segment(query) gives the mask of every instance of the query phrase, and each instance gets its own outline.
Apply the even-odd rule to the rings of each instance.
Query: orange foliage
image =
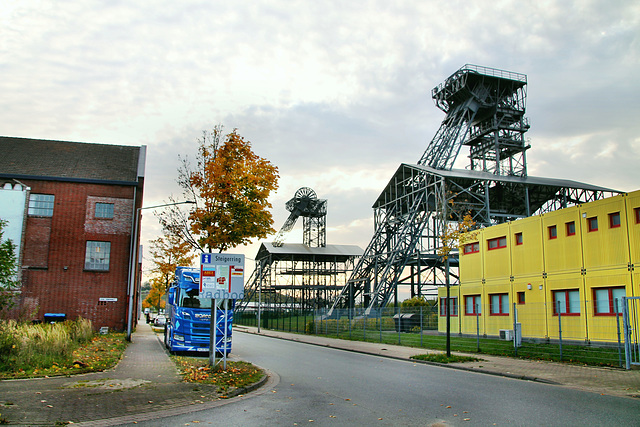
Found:
[[[269,194],[277,188],[278,174],[277,168],[265,159],[258,156],[251,150],[251,143],[238,134],[236,130],[222,138],[220,126],[213,130],[213,142],[207,143],[206,138],[200,141],[198,164],[199,169],[188,171],[184,180],[178,180],[185,187],[185,192],[196,196],[197,206],[189,213],[190,231],[198,237],[197,241],[201,249],[224,251],[242,244],[248,244],[251,238],[264,238],[275,231],[272,227],[273,221],[268,200]]]

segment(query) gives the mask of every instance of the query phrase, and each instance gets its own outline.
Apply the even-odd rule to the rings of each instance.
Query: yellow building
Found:
[[[460,250],[460,285],[451,288],[451,332],[473,335],[478,331],[484,336],[499,336],[501,330],[514,330],[514,323],[520,323],[522,338],[557,339],[561,328],[563,339],[579,341],[617,341],[617,312],[621,318],[622,308],[616,305],[622,296],[640,296],[640,270],[635,272],[634,265],[640,266],[640,191],[636,191],[474,231],[473,240],[467,240]],[[440,312],[439,330],[444,333],[446,312],[444,308],[446,289],[439,288]]]

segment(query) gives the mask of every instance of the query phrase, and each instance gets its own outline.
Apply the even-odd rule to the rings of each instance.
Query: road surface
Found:
[[[556,386],[367,355],[234,331],[233,354],[273,372],[273,380],[265,388],[232,402],[210,409],[195,412],[136,423],[145,426],[217,425],[224,426],[326,426],[427,426],[438,425],[457,426],[493,425],[634,426],[640,425],[640,400],[605,396]]]

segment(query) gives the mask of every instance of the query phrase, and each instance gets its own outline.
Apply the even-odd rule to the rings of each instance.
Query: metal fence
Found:
[[[553,306],[535,307],[530,304],[526,309],[516,304],[510,304],[506,314],[492,315],[490,306],[476,307],[475,311],[462,306],[454,308],[450,317],[450,342],[452,351],[471,353],[481,353],[517,357],[629,368],[624,345],[635,337],[636,343],[632,346],[631,363],[640,363],[640,347],[638,343],[638,326],[625,326],[623,313],[587,321],[585,313],[566,313],[563,307],[554,310]],[[334,310],[329,317],[327,309],[308,311],[271,307],[262,311],[260,315],[262,328],[288,332],[320,335],[337,338],[394,344],[429,349],[444,350],[446,346],[446,312],[437,306],[408,308],[392,307],[372,310],[367,313],[362,309]],[[237,315],[235,322],[241,325],[258,326],[258,312],[245,312]],[[630,308],[629,312],[638,313],[636,308]]]

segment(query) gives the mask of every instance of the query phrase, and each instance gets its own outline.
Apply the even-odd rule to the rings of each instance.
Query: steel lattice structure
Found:
[[[527,75],[467,64],[431,91],[436,105],[447,114],[436,134],[417,164],[401,164],[374,204],[374,235],[332,307],[353,307],[360,303],[369,310],[386,305],[396,295],[399,285],[411,286],[411,296],[434,296],[438,287],[446,283],[457,284],[457,252],[450,255],[448,269],[437,252],[443,245],[441,237],[446,226],[469,212],[478,226],[487,226],[602,198],[617,193],[613,190],[572,181],[531,177],[527,176],[526,152],[530,147],[523,136],[530,127],[525,116]],[[463,146],[468,147],[470,164],[466,170],[452,169]]]
[[[329,307],[339,294],[354,267],[354,260],[363,254],[362,248],[351,245],[326,245],[326,226],[327,200],[317,198],[316,193],[308,187],[303,187],[284,205],[290,214],[272,243],[262,243],[256,258],[256,267],[245,285],[245,298],[237,304],[237,311],[242,312],[248,308],[250,301],[256,300],[259,292],[267,310],[274,307],[294,309],[309,310]],[[292,230],[299,216],[303,216],[303,243],[284,243],[285,237]]]

